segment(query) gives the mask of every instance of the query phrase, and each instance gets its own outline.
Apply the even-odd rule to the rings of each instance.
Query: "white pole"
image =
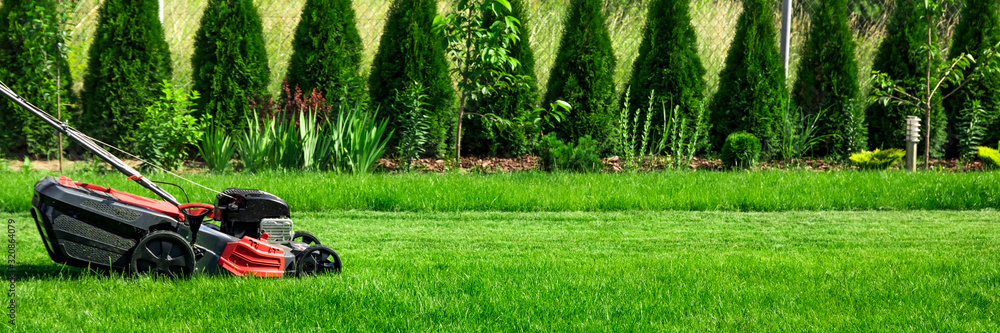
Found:
[[[159,18],[161,25],[164,23],[164,19],[163,21],[164,15],[164,11],[163,6],[164,8],[163,0],[159,0]]]
[[[783,0],[782,7],[781,47],[781,52],[785,70],[785,77],[788,78],[789,57],[790,37],[790,31],[792,11],[792,0]]]

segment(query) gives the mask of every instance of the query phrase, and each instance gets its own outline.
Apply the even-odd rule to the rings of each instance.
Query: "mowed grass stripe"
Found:
[[[18,255],[22,279],[18,284],[18,331],[346,331],[819,331],[998,331],[1000,287],[1000,213],[995,211],[823,212],[743,213],[725,212],[563,212],[525,213],[483,212],[352,212],[298,213],[296,229],[312,231],[341,254],[345,264],[344,274],[310,279],[271,279],[202,277],[186,281],[163,281],[103,276],[57,265],[48,259],[28,215],[18,214]]]
[[[307,173],[303,172],[217,175],[195,174],[185,176],[216,190],[234,187],[261,189],[277,195],[288,202],[294,215],[301,212],[355,210],[376,211],[499,211],[510,212],[565,211],[624,211],[641,210],[724,211],[869,210],[964,210],[993,209],[1000,208],[1000,172],[949,173],[945,172],[870,172],[756,171],[752,172],[667,172],[624,174],[579,174],[528,172],[500,174],[383,174],[357,176],[328,173]],[[0,211],[18,213],[29,211],[33,186],[44,173],[0,173]],[[74,180],[103,185],[148,196],[153,194],[118,174],[69,174]],[[181,183],[197,202],[216,202],[214,193],[165,175],[150,175],[155,179]],[[163,187],[182,200],[182,194],[171,186]]]

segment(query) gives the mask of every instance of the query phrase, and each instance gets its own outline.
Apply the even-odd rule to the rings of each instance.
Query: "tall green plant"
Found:
[[[356,27],[355,14],[350,0],[307,0],[303,8],[293,43],[293,51],[288,68],[287,81],[288,85],[299,88],[303,91],[310,92],[315,88],[328,100],[336,102],[342,99],[349,100],[360,100],[364,92],[359,72],[363,48],[363,43]]]
[[[604,142],[609,137],[615,105],[615,94],[614,73],[616,66],[616,58],[612,48],[601,0],[571,0],[565,21],[565,31],[561,38],[555,61],[544,99],[544,104],[549,105],[559,100],[564,100],[574,107],[566,115],[564,121],[555,128],[554,132],[562,139],[568,142],[574,142],[588,134],[597,142]]]
[[[783,64],[777,46],[777,33],[774,21],[775,9],[772,1],[758,0],[744,0],[743,11],[737,23],[736,32],[727,56],[725,66],[720,74],[719,88],[710,107],[713,127],[711,137],[714,147],[720,149],[729,134],[742,131],[750,132],[760,140],[764,151],[769,155],[777,145],[777,124],[785,110],[788,98],[786,87]]]
[[[650,104],[651,92],[655,91],[658,100],[680,111],[678,115],[686,124],[693,124],[696,113],[703,104],[706,84],[704,78],[706,71],[699,58],[697,38],[689,12],[689,0],[654,0],[650,7],[637,57],[633,65],[629,86],[630,94],[621,96],[619,104],[626,105],[626,98],[633,95],[628,112],[640,112],[643,106]],[[652,112],[653,140],[658,141],[663,130],[663,126],[668,120],[664,118],[664,112]],[[662,104],[656,100],[655,105]]]
[[[230,163],[236,150],[237,144],[229,134],[219,127],[208,129],[202,133],[201,141],[198,147],[200,155],[211,173],[226,173],[230,168]]]
[[[950,155],[974,156],[980,143],[994,143],[1000,140],[1000,75],[986,73],[982,78],[970,83],[952,97],[944,101],[944,105],[950,130],[949,135],[952,149]],[[977,59],[981,58],[1000,42],[1000,2],[992,0],[965,0],[961,14],[961,18],[955,30],[952,46],[949,52],[949,58],[953,59],[964,54],[974,55]],[[963,76],[973,75],[973,69],[965,69]],[[976,140],[977,132],[980,136]]]
[[[805,118],[815,118],[813,138],[825,137],[829,139],[815,144],[813,151],[817,157],[830,155],[845,158],[851,153],[867,148],[863,110],[856,105],[859,100],[858,66],[855,57],[855,42],[849,24],[847,0],[829,0],[820,2],[813,15],[797,77],[792,93],[793,104],[800,109]]]
[[[199,114],[211,114],[216,124],[228,130],[235,130],[243,128],[243,120],[252,111],[248,103],[249,99],[264,95],[270,77],[263,37],[263,28],[257,9],[252,0],[209,0],[205,8],[200,27],[195,36],[194,52],[191,58],[194,88],[202,94],[197,102]]]
[[[397,156],[401,164],[409,171],[412,167],[412,162],[423,152],[424,144],[427,139],[427,133],[429,129],[427,113],[427,96],[424,89],[419,82],[415,82],[402,92],[397,92],[397,100],[400,105],[397,105],[397,113],[401,115],[401,132],[399,132],[399,143],[397,149]]]
[[[180,167],[187,158],[190,144],[196,144],[206,124],[192,116],[194,100],[198,98],[198,92],[188,92],[174,86],[169,81],[165,80],[158,85],[162,89],[163,96],[145,109],[140,115],[143,121],[138,124],[136,130],[130,133],[128,139],[135,144],[134,149],[142,159],[146,161],[141,167],[149,172],[155,165],[171,171]]]
[[[171,78],[172,71],[170,53],[158,15],[158,2],[154,0],[106,0],[100,10],[98,25],[90,48],[88,70],[84,78],[82,128],[91,136],[106,142],[129,147],[128,136],[144,120],[142,112],[161,97],[160,83]]]
[[[402,131],[399,115],[392,105],[397,105],[396,92],[405,90],[407,85],[414,81],[418,81],[427,89],[430,130],[426,147],[429,154],[444,155],[455,118],[454,105],[455,95],[448,71],[448,65],[442,47],[442,38],[433,32],[433,21],[436,15],[437,2],[433,0],[395,0],[389,9],[379,47],[374,58],[368,84],[372,107],[384,111],[390,128]],[[389,147],[396,147],[397,141],[393,140]]]

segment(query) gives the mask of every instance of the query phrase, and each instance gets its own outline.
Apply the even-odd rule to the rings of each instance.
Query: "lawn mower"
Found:
[[[97,144],[95,140],[38,108],[0,82],[0,92],[16,104],[26,109],[118,170],[128,178],[156,194],[161,200],[139,196],[110,188],[72,180],[67,177],[46,176],[35,184],[31,212],[48,254],[53,261],[71,266],[126,271],[136,274],[180,278],[196,274],[230,274],[238,276],[279,277],[340,273],[342,263],[337,253],[308,232],[294,231],[288,204],[280,198],[265,191],[232,187],[217,193],[214,204],[198,203],[181,203],[168,192],[152,181]],[[123,153],[128,153],[102,142],[106,146]]]

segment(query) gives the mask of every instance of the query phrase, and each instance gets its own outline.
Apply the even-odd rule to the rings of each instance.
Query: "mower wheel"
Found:
[[[324,245],[313,245],[300,252],[296,257],[296,272],[299,277],[309,276],[328,273],[339,273],[342,267],[341,260],[335,251]]]
[[[322,245],[318,238],[314,235],[308,232],[304,231],[295,231],[292,240],[297,241],[308,244],[309,246],[318,245]]]
[[[188,278],[195,268],[195,256],[192,248],[182,236],[172,231],[159,230],[148,234],[140,240],[132,254],[131,263],[131,270],[138,276],[148,275],[172,278]]]

